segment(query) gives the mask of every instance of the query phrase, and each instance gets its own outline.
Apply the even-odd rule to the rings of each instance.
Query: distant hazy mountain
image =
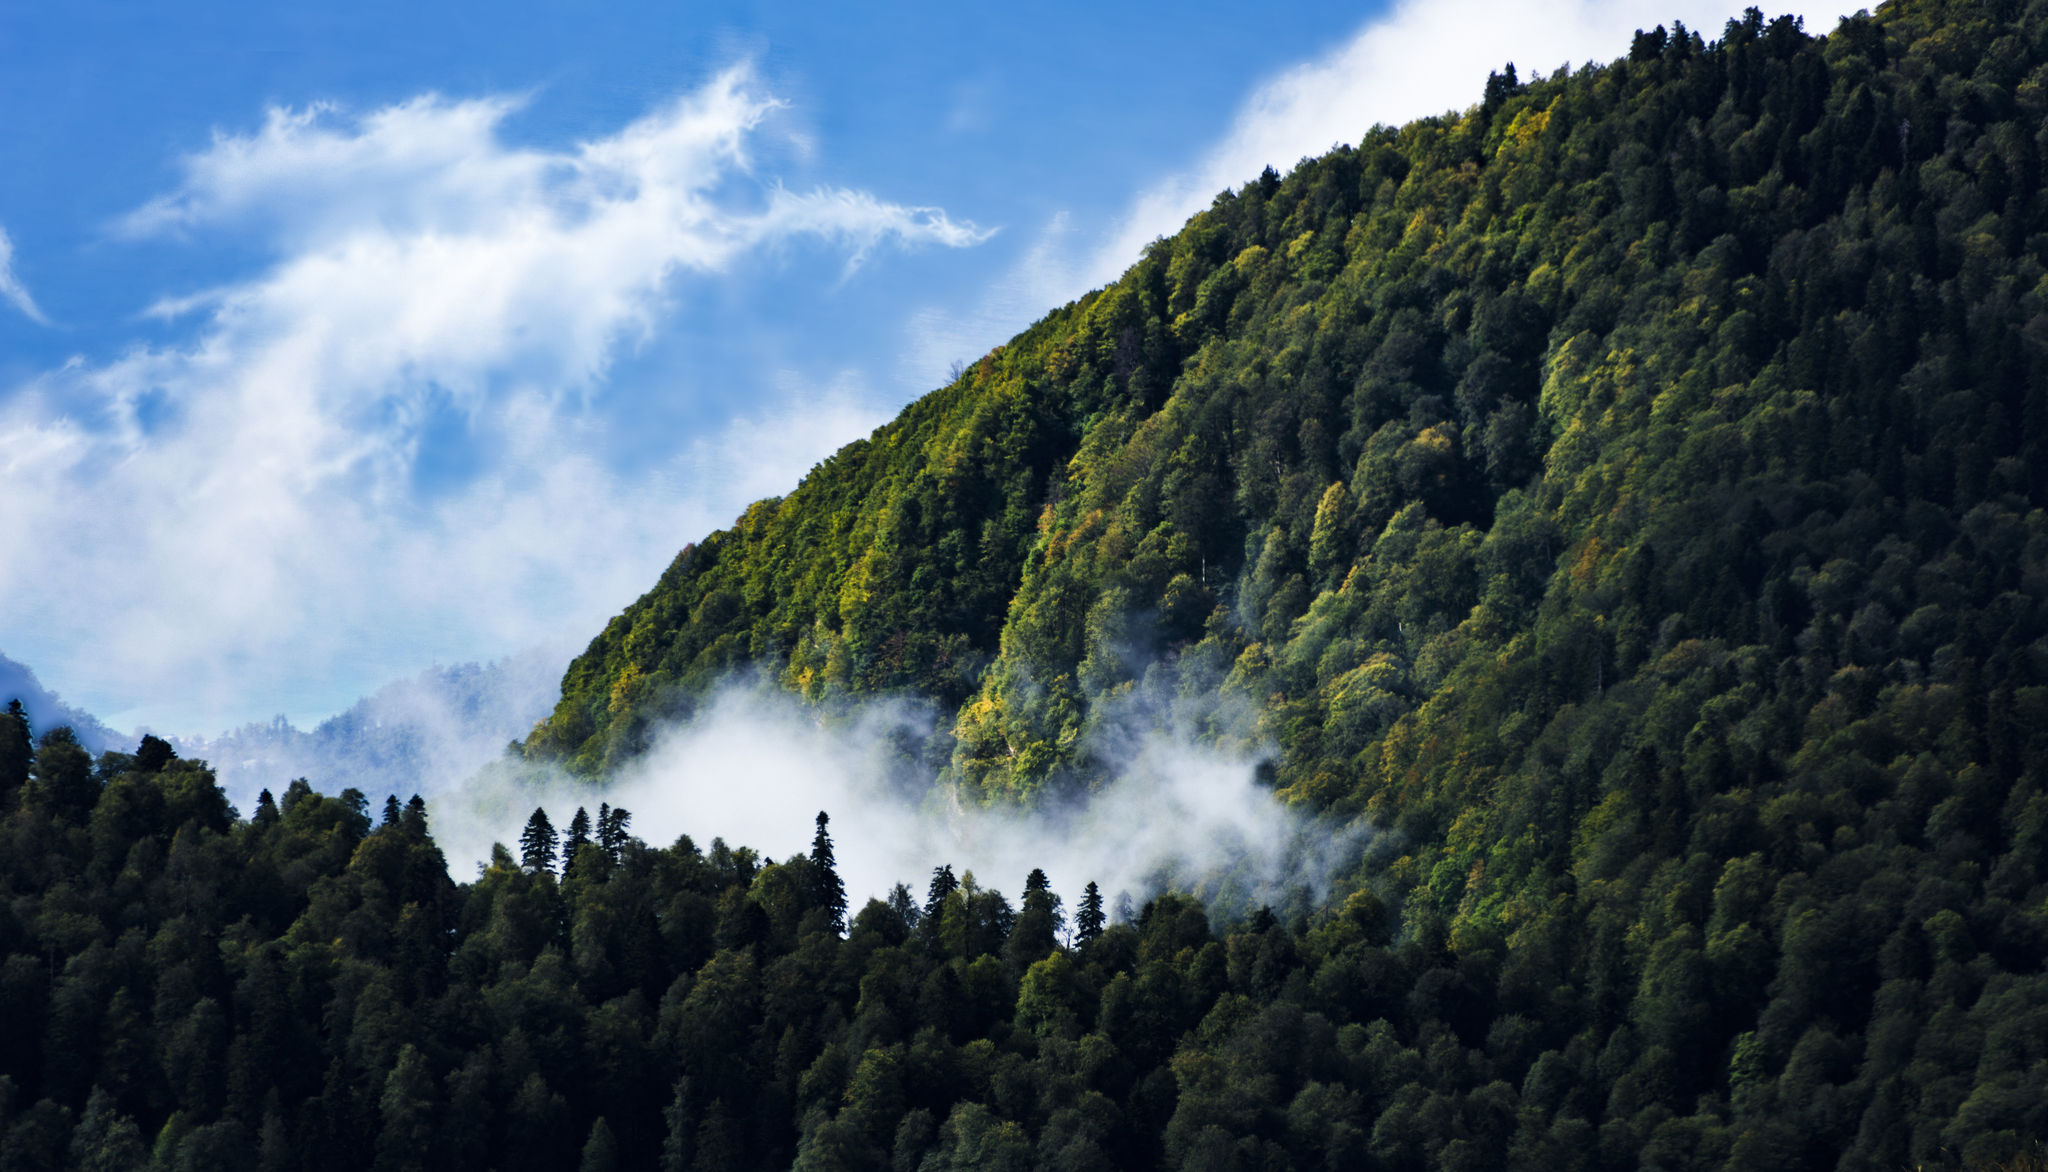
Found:
[[[411,678],[393,681],[307,732],[280,716],[267,723],[251,723],[215,738],[171,738],[182,756],[204,758],[215,767],[221,785],[240,802],[266,787],[279,790],[292,779],[306,777],[316,789],[331,794],[351,785],[372,796],[429,794],[457,783],[503,751],[507,742],[526,733],[553,706],[568,651],[539,647],[490,663],[432,667]]]
[[[428,668],[417,676],[393,681],[307,732],[280,715],[267,723],[253,722],[216,737],[166,735],[182,757],[204,759],[216,769],[219,783],[244,806],[263,788],[280,789],[292,779],[304,777],[317,789],[331,794],[352,786],[370,795],[433,793],[467,778],[548,713],[557,697],[568,649],[534,648],[488,664],[468,663]],[[119,732],[88,713],[67,704],[38,680],[32,668],[0,654],[0,705],[20,699],[36,736],[56,726],[70,726],[90,753],[134,750],[138,733]]]
[[[65,704],[59,696],[42,685],[31,668],[0,653],[0,707],[12,700],[20,700],[29,717],[33,732],[37,735],[50,728],[69,725],[83,744],[95,754],[107,750],[133,750],[133,738],[110,728],[91,715]]]

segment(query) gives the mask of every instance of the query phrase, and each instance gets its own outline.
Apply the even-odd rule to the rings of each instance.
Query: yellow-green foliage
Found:
[[[1690,1110],[1670,1142],[1721,1160],[1809,1128],[1845,1148],[1856,1127],[1826,1114],[1813,1086],[1846,1080],[1867,1022],[1932,1022],[1958,985],[1906,1008],[1893,982],[1984,980],[2042,955],[2048,699],[2048,203],[2043,187],[2048,8],[1917,0],[1847,20],[1824,39],[1750,13],[1711,45],[1683,29],[1640,36],[1626,59],[1524,83],[1503,76],[1472,110],[1389,129],[1224,194],[1107,289],[1056,312],[867,440],[689,552],[577,662],[526,751],[597,771],[635,750],[647,719],[684,711],[723,671],[751,662],[820,705],[893,690],[932,695],[950,715],[928,760],[984,799],[1019,798],[1101,777],[1099,731],[1136,714],[1273,744],[1278,793],[1308,810],[1398,829],[1406,852],[1370,882],[1395,904],[1405,935],[1517,1014],[1590,1029],[1576,1063],[1614,1069],[1619,1152]],[[1931,1152],[1975,1126],[1956,1121],[1869,1143],[1868,1150]],[[1885,1050],[1894,1092],[1937,1102],[1934,1075]],[[1985,1134],[2013,1132],[2021,1094],[2009,1088],[1980,1103]],[[1777,1130],[1730,1132],[1705,1093]],[[1173,1070],[1198,1090],[1230,1079],[1192,1059]]]

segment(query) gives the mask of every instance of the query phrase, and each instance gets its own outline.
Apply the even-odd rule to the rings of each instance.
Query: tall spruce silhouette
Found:
[[[923,913],[926,920],[936,923],[938,915],[942,910],[945,899],[960,886],[949,863],[933,869]]]
[[[816,828],[810,858],[813,868],[816,904],[830,912],[834,929],[843,932],[846,922],[847,898],[845,886],[836,869],[836,861],[832,839],[828,832],[829,814],[821,810],[816,817]]]
[[[1084,945],[1100,935],[1105,925],[1104,901],[1097,883],[1091,880],[1086,886],[1081,904],[1076,916],[1076,925],[1079,941]]]
[[[520,839],[522,865],[531,872],[552,872],[555,866],[558,836],[543,807],[536,807],[529,819]]]

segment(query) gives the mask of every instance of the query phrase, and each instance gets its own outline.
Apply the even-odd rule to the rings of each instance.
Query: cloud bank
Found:
[[[901,756],[900,745],[930,732],[930,713],[877,703],[850,724],[830,724],[787,694],[736,687],[725,690],[693,720],[668,729],[644,758],[601,789],[562,776],[507,768],[430,802],[433,831],[456,872],[489,857],[492,842],[513,844],[534,806],[544,806],[559,829],[579,805],[594,813],[600,800],[632,811],[632,833],[657,847],[688,833],[705,850],[715,835],[778,859],[809,851],[815,813],[829,812],[839,869],[854,907],[904,881],[922,898],[932,867],[946,863],[1017,900],[1029,870],[1042,867],[1071,910],[1093,880],[1110,900],[1123,891],[1139,900],[1167,888],[1198,893],[1228,916],[1304,896],[1319,901],[1372,843],[1394,844],[1365,826],[1323,824],[1277,802],[1256,777],[1259,748],[1202,742],[1170,719],[1134,718],[1115,740],[1113,777],[1097,791],[1030,806],[979,807]]]
[[[836,388],[768,405],[653,473],[626,484],[601,459],[607,423],[589,408],[618,358],[654,333],[681,278],[722,272],[804,239],[845,253],[849,273],[880,246],[969,247],[987,234],[934,208],[897,205],[855,189],[790,190],[754,176],[747,146],[783,105],[738,67],[610,135],[556,151],[509,144],[503,128],[517,101],[426,96],[356,117],[334,108],[277,109],[250,135],[223,134],[184,164],[184,182],[117,225],[129,237],[171,237],[223,229],[264,242],[273,259],[251,279],[159,302],[150,313],[173,324],[196,314],[189,343],[140,346],[103,365],[78,360],[17,391],[0,411],[0,479],[17,556],[0,559],[0,608],[40,634],[21,649],[43,662],[65,661],[67,682],[117,721],[187,727],[234,716],[252,693],[308,715],[337,699],[305,681],[388,678],[434,657],[456,660],[590,630],[649,582],[682,539],[726,521],[744,502],[734,489],[785,488],[814,462],[876,420]],[[744,442],[745,478],[719,456]],[[0,282],[0,292],[32,310],[18,283]],[[155,697],[126,710],[110,698]]]

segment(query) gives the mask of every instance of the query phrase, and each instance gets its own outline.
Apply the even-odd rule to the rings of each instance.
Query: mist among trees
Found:
[[[851,906],[823,813],[810,851],[777,861],[720,840],[643,844],[622,810],[538,809],[471,881],[450,877],[419,803],[286,784],[238,817],[203,766],[154,741],[96,758],[64,732],[1,718],[0,1168],[949,1169],[1891,1169],[2020,1159],[2048,1130],[2048,195],[2048,6],[1903,0],[1819,34],[1752,9],[1710,36],[1675,24],[1638,33],[1624,58],[1546,77],[1500,70],[1468,111],[1388,129],[1228,192],[1111,286],[1055,311],[808,477],[689,549],[569,667],[556,708],[514,748],[529,763],[612,777],[740,670],[761,673],[832,721],[879,697],[919,697],[947,716],[902,758],[969,803],[1041,803],[1103,785],[1116,721],[1153,718],[1271,745],[1274,798],[1332,826],[1365,823],[1399,836],[1403,854],[1366,860],[1323,900],[1218,914],[1183,892],[1087,892],[1065,907],[1047,875],[908,874],[888,897]]]

